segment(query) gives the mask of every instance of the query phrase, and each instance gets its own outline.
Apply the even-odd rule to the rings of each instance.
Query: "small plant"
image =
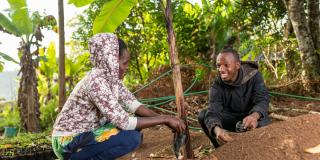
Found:
[[[52,129],[54,122],[58,113],[57,111],[58,103],[57,97],[53,99],[52,99],[45,105],[41,105],[40,112],[40,120],[41,128],[44,130]]]
[[[48,150],[50,151],[52,150],[50,132],[45,132],[41,133],[34,134],[28,133],[22,133],[20,134],[16,137],[8,139],[4,139],[0,141],[0,159],[4,158],[5,157],[12,157],[19,156],[27,154],[32,154]]]
[[[0,132],[3,132],[5,126],[6,127],[13,127],[20,128],[20,118],[19,111],[15,103],[13,102],[9,102],[2,104],[3,108],[2,112],[0,112],[0,120],[1,118],[0,125]]]

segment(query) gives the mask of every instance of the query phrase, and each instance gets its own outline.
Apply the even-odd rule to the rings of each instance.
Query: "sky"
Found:
[[[39,11],[40,15],[42,13],[46,13],[46,15],[53,15],[56,19],[58,23],[58,1],[56,0],[27,0],[27,5],[30,11],[32,12],[37,11]],[[16,60],[18,60],[17,48],[19,44],[20,39],[14,36],[6,34],[0,33],[0,52],[7,54],[12,57]],[[66,26],[66,23],[71,19],[78,14],[80,14],[86,7],[77,8],[73,5],[67,4],[67,0],[64,0],[64,4],[65,32],[66,42],[70,39],[72,32],[76,29]],[[45,31],[43,32],[44,38],[42,42],[41,41],[42,46],[48,46],[51,41],[54,41],[56,45],[56,48],[58,48],[58,34],[52,31]],[[19,65],[12,62],[5,61],[4,67],[4,71],[11,71],[20,69]],[[1,0],[0,3],[0,11],[3,12],[4,10],[9,8],[9,4],[5,0]]]
[[[26,0],[30,12],[39,11],[40,14],[44,12],[47,15],[53,15],[58,22],[58,0]],[[20,39],[14,36],[6,34],[0,33],[0,52],[7,54],[12,57],[16,60],[18,60],[17,47],[18,49]],[[70,20],[78,14],[81,14],[86,7],[77,8],[73,5],[67,3],[68,0],[64,0],[64,4],[65,32],[66,43],[70,40],[72,32],[76,29],[66,25],[69,20]],[[59,47],[58,38],[58,34],[52,31],[43,31],[44,38],[42,42],[41,41],[42,46],[48,46],[51,41],[54,41],[57,49]],[[19,70],[19,65],[12,62],[5,61],[4,67],[4,71],[10,71]],[[10,7],[6,0],[0,0],[0,11],[2,12]],[[196,3],[201,4],[201,0],[189,0],[192,4]]]

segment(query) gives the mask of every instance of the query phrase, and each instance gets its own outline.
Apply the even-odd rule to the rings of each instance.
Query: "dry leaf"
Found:
[[[150,158],[155,157],[155,154],[151,153],[150,153],[149,157],[152,157]]]
[[[317,154],[315,153],[320,153],[320,144],[317,145],[317,146],[305,149],[304,151],[308,153]]]
[[[13,148],[13,145],[9,144],[6,144],[2,147],[6,149]]]

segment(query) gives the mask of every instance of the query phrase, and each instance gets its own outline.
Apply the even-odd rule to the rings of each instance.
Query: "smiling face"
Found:
[[[238,72],[240,68],[240,62],[236,60],[232,53],[228,52],[223,52],[225,53],[221,53],[217,56],[217,60],[216,63],[219,74],[222,80],[229,83],[235,82],[237,80]]]
[[[121,56],[119,58],[119,79],[123,79],[128,69],[129,65],[130,55],[127,49],[125,49],[121,52],[123,52]]]

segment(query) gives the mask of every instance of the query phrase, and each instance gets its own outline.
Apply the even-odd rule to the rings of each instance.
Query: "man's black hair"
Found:
[[[122,57],[124,55],[124,51],[127,49],[127,45],[126,44],[122,39],[118,38],[119,48],[119,57]]]
[[[235,50],[233,48],[227,47],[225,48],[223,48],[220,53],[220,54],[225,53],[231,53],[235,59],[236,61],[240,62],[241,61],[240,58],[239,53]]]

